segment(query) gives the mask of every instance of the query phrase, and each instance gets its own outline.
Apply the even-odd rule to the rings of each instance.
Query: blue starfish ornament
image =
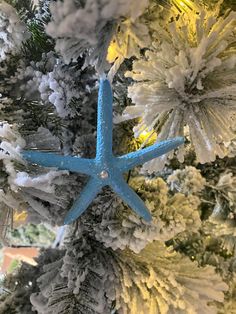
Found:
[[[65,217],[64,223],[69,224],[79,217],[87,208],[104,186],[109,186],[139,215],[147,221],[150,221],[152,217],[144,203],[134,191],[129,186],[123,177],[123,173],[135,167],[162,155],[176,148],[180,145],[184,143],[184,139],[179,137],[161,142],[140,150],[118,157],[114,156],[112,150],[112,135],[113,123],[112,104],[113,100],[110,82],[105,78],[101,78],[100,83],[98,101],[97,126],[97,134],[96,159],[87,159],[74,156],[62,156],[57,154],[34,151],[23,151],[23,156],[27,161],[47,167],[56,167],[61,170],[68,170],[72,172],[82,173],[90,176],[89,180],[79,197],[74,203],[71,209]]]

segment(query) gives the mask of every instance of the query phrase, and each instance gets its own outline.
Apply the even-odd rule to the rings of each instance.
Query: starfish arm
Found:
[[[112,104],[113,100],[112,91],[110,83],[107,79],[101,79],[100,82],[98,101],[97,125],[97,157],[101,159],[105,156],[112,156],[112,133],[113,123]]]
[[[64,224],[69,224],[71,223],[79,217],[87,208],[96,196],[100,191],[103,185],[100,180],[99,180],[95,178],[90,178],[87,184],[79,197],[74,203],[71,209],[66,216],[64,222]]]
[[[160,142],[148,147],[141,150],[136,151],[120,157],[117,157],[118,165],[118,167],[123,170],[121,171],[126,171],[133,168],[134,167],[140,165],[149,161],[157,157],[159,157],[178,147],[180,145],[184,143],[184,138],[180,137],[176,137],[176,138]]]
[[[67,156],[62,156],[57,154],[51,153],[47,153],[43,152],[26,150],[22,152],[23,157],[28,161],[45,167],[55,167],[61,170],[67,170],[73,172],[77,172],[89,175],[93,175],[95,170],[95,163],[93,159],[86,159],[77,157]]]
[[[111,185],[112,189],[132,208],[135,212],[145,220],[149,222],[150,221],[152,220],[152,217],[143,201],[141,199],[129,186],[125,181],[123,177],[118,175],[112,180]]]

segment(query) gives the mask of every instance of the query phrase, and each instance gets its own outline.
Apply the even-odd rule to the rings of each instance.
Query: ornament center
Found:
[[[101,179],[107,179],[109,177],[109,173],[105,170],[103,170],[100,174]]]

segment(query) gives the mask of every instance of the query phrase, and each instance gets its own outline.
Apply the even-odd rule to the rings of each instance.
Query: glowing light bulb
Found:
[[[117,47],[116,43],[112,41],[109,46],[107,56],[106,58],[109,63],[115,62],[113,61],[116,59],[117,55]]]
[[[155,143],[157,139],[157,133],[156,135],[155,131],[149,131],[146,130],[142,131],[138,137],[138,140],[141,142],[142,146],[146,146],[147,144],[147,146],[151,145]]]

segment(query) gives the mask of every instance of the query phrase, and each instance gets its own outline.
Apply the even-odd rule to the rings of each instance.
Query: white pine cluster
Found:
[[[15,125],[12,126],[7,123],[2,123],[0,127],[0,137],[1,141],[0,146],[0,158],[2,162],[2,174],[7,180],[1,180],[2,188],[0,192],[1,198],[1,210],[23,210],[27,209],[30,221],[34,222],[47,221],[53,224],[57,223],[61,223],[62,219],[61,213],[68,205],[68,203],[73,194],[67,186],[69,181],[72,186],[76,184],[78,186],[73,176],[68,177],[68,171],[58,171],[50,169],[48,170],[37,167],[30,166],[25,162],[21,156],[21,152],[25,147],[26,143],[19,133]],[[25,167],[26,171],[20,171],[19,167]],[[48,207],[43,204],[44,200],[48,202]],[[62,195],[60,188],[64,191]]]
[[[22,23],[18,16],[16,10],[12,6],[5,2],[1,0],[0,7],[0,61],[7,59],[10,54],[16,54],[21,46],[22,42],[29,38],[29,33],[27,32],[26,25]]]
[[[54,314],[71,312],[75,311],[80,312],[103,314],[111,313],[112,308],[120,314],[147,314],[167,314],[176,313],[185,314],[196,313],[211,314],[216,313],[216,307],[207,303],[213,300],[222,302],[227,285],[221,281],[219,275],[215,274],[213,267],[200,268],[194,263],[169,249],[157,242],[149,245],[138,255],[128,251],[119,251],[115,253],[102,247],[99,243],[90,242],[80,234],[80,239],[75,239],[69,244],[64,258],[44,266],[44,273],[39,277],[38,282],[40,292],[31,295],[31,302],[38,313],[50,313]],[[57,268],[61,268],[59,274]]]
[[[75,81],[76,73],[68,73],[65,71],[63,71],[63,67],[60,65],[60,61],[54,66],[53,71],[42,75],[39,86],[39,91],[41,95],[41,99],[44,101],[48,101],[53,104],[57,112],[60,117],[64,118],[69,115],[74,115],[69,106],[73,98],[80,98],[81,94],[77,87],[76,90]]]
[[[84,89],[85,87],[80,77],[81,71],[72,68],[68,69],[61,60],[56,57],[54,53],[51,52],[42,56],[42,60],[39,62],[31,62],[31,64],[25,68],[23,64],[15,76],[14,81],[21,80],[21,90],[25,92],[28,99],[34,100],[39,99],[45,104],[50,104],[54,106],[59,117],[64,118],[75,114],[70,106],[72,99],[80,99],[81,103],[85,96]],[[80,83],[81,89],[78,88]]]
[[[95,203],[94,208],[95,213],[97,208],[101,208],[102,213],[102,220],[97,223],[90,222],[95,233],[96,239],[101,242],[107,247],[114,249],[112,250],[129,248],[137,254],[148,244],[156,240],[166,242],[181,232],[186,231],[197,231],[201,224],[198,208],[200,201],[198,197],[192,195],[186,196],[180,193],[170,195],[168,189],[167,184],[160,178],[150,180],[146,180],[142,177],[135,178],[134,177],[130,183],[133,189],[137,191],[142,199],[144,199],[153,217],[152,222],[148,223],[133,213],[126,207],[114,199],[109,202],[110,197],[104,209],[105,197],[101,197],[98,202]],[[90,219],[89,216],[86,221]]]
[[[194,263],[174,252],[170,248],[168,249],[162,244],[156,242],[145,248],[139,256],[129,256],[123,265],[122,270],[123,273],[122,288],[119,293],[120,299],[121,313],[134,314],[138,312],[141,314],[149,313],[168,314],[176,313],[183,314],[201,313],[208,314],[217,312],[216,308],[208,304],[209,301],[214,300],[221,302],[223,301],[223,291],[227,289],[227,285],[221,281],[219,276],[214,272],[214,268],[209,266],[201,269]],[[137,286],[137,290],[132,294],[134,286]]]
[[[99,71],[104,71],[106,62],[107,50],[113,36],[116,32],[118,26],[121,22],[121,33],[130,28],[128,24],[133,22],[141,15],[148,4],[148,0],[134,1],[114,0],[110,1],[106,0],[89,0],[84,3],[81,1],[67,0],[63,2],[58,1],[51,4],[52,21],[47,25],[47,31],[49,35],[56,39],[56,50],[60,52],[68,64],[71,60],[75,60],[85,52],[88,52],[87,63],[94,63]],[[142,36],[148,36],[147,30],[144,26],[138,26],[138,30],[130,29],[130,33],[134,32],[138,38],[138,31],[141,31]],[[133,39],[136,45],[144,46],[144,38],[141,40],[135,38],[133,34]],[[126,22],[125,18],[130,18],[130,22]],[[126,47],[131,44],[126,40]],[[113,62],[113,56],[108,60]],[[121,21],[123,18],[125,21],[122,25]]]
[[[223,247],[230,254],[236,254],[236,224],[235,220],[236,208],[236,176],[230,172],[222,173],[217,184],[212,187],[216,195],[216,203],[212,214],[209,219],[205,224],[204,229],[207,234],[213,234],[221,238]]]
[[[192,166],[187,166],[183,169],[180,169],[173,171],[173,173],[168,177],[167,182],[170,186],[170,190],[177,191],[186,195],[193,194],[195,194],[199,192],[204,189],[204,187],[206,184],[206,179],[202,177],[202,176],[199,170]]]
[[[145,129],[158,129],[158,140],[184,135],[188,135],[194,148],[199,162],[203,163],[215,160],[216,156],[223,157],[227,154],[226,143],[233,139],[235,135],[231,128],[235,120],[233,113],[235,112],[236,85],[235,77],[236,57],[234,48],[235,38],[236,12],[226,12],[224,16],[219,17],[219,5],[214,10],[210,10],[206,7],[202,7],[199,12],[188,10],[186,12],[173,14],[170,21],[165,23],[156,20],[151,23],[153,42],[151,48],[146,51],[144,58],[133,62],[133,70],[125,74],[136,82],[128,87],[128,95],[134,104],[125,109],[124,113],[125,119],[140,118],[140,123],[135,129],[135,135],[139,134]],[[152,161],[143,168],[150,172],[160,169],[166,161],[166,155],[160,164],[160,159]],[[179,160],[183,162],[184,151],[182,147],[177,154]]]

